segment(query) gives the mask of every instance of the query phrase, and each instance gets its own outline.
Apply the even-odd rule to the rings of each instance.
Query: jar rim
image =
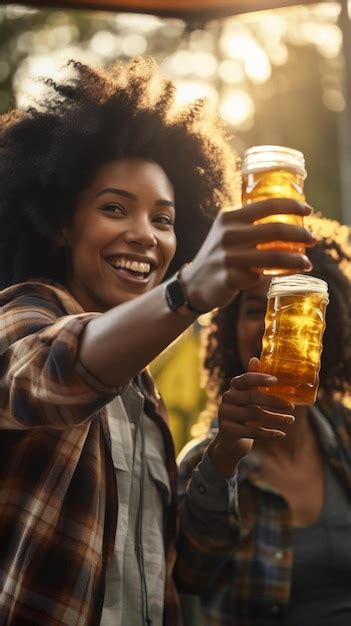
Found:
[[[267,295],[267,298],[273,297],[279,295],[288,295],[308,293],[319,293],[325,296],[329,302],[328,283],[324,280],[310,275],[298,274],[273,277],[270,284]]]
[[[247,149],[244,153],[242,161],[242,174],[246,175],[249,173],[283,168],[291,170],[299,174],[305,178],[307,174],[305,167],[305,161],[303,153],[296,149],[284,146],[270,145],[258,145]]]

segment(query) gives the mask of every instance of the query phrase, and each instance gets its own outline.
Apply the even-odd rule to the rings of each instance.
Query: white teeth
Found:
[[[113,265],[117,268],[125,268],[132,271],[140,273],[148,274],[151,270],[151,266],[149,263],[145,263],[136,261],[132,261],[128,259],[123,258],[115,258],[111,259]]]

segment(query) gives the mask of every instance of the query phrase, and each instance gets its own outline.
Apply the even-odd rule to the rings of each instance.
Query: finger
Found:
[[[284,427],[294,423],[295,419],[294,415],[287,413],[276,413],[256,407],[255,410],[250,417],[243,422],[249,426],[254,426],[268,428]]]
[[[263,409],[277,413],[281,412],[284,413],[293,411],[295,407],[293,403],[272,394],[262,392],[258,390],[256,385],[252,388],[245,388],[240,390],[236,388],[231,388],[223,394],[221,407],[227,405],[230,407],[235,406],[240,407],[259,407]],[[249,373],[253,376],[257,376],[260,374]]]
[[[225,405],[219,412],[219,421],[221,430],[228,428],[234,423],[249,426],[253,425],[266,428],[284,428],[288,425],[292,424],[295,420],[294,416],[287,412],[273,412],[257,407],[244,407],[236,406],[235,408],[229,405]]]
[[[282,430],[278,429],[271,428],[267,428],[260,426],[249,425],[248,429],[249,434],[245,436],[254,439],[259,440],[266,441],[271,439],[282,438],[286,437],[286,432]]]
[[[273,428],[272,429],[250,425],[251,426],[246,425],[236,424],[226,430],[225,438],[229,440],[230,438],[235,439],[239,439],[246,438],[266,441],[269,440],[279,438],[284,438],[287,434],[282,430]]]
[[[263,243],[267,243],[275,241],[287,241],[300,243],[306,246],[315,246],[316,240],[309,231],[301,226],[294,225],[276,221],[259,224],[240,225],[240,229],[234,221],[231,229],[228,228],[224,236],[224,240],[227,245],[244,244],[252,246]]]
[[[248,372],[261,372],[261,364],[260,359],[256,357],[252,357],[249,361],[248,368]],[[276,377],[273,377],[273,378],[277,380]]]
[[[301,215],[302,217],[310,215],[312,212],[312,207],[305,203],[301,203],[296,200],[287,198],[269,198],[269,199],[258,201],[237,209],[227,210],[221,214],[225,220],[232,221],[237,221],[249,223],[262,219],[271,215],[288,214],[292,214]]]
[[[271,386],[277,383],[278,379],[271,375],[257,371],[250,371],[243,374],[235,377],[231,379],[230,389],[235,389],[239,391],[241,390],[245,391],[250,388],[254,387],[265,386]],[[250,359],[250,364],[253,360],[253,365],[255,366],[254,358]],[[260,363],[258,359],[255,360]]]
[[[248,249],[245,251],[238,251],[234,250],[227,254],[226,262],[229,269],[237,270],[243,268],[247,269],[247,267],[258,269],[281,268],[298,271],[307,271],[311,270],[313,266],[308,257],[302,254],[276,249],[264,250]],[[234,276],[236,282],[238,278]]]
[[[276,430],[285,429],[281,432],[287,432],[284,430],[289,426],[294,423],[294,419],[292,416],[288,416],[293,419],[283,420],[275,422],[266,423],[256,422],[255,420],[251,420],[247,422],[244,422],[244,425],[250,427],[267,430]]]

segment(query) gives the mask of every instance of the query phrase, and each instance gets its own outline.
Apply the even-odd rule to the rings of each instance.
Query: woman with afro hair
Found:
[[[221,466],[229,451],[220,445],[204,458],[182,507],[176,558],[177,512],[175,489],[176,470],[173,445],[162,402],[145,367],[203,312],[229,304],[238,289],[254,286],[261,279],[251,268],[280,267],[292,272],[311,268],[307,257],[278,250],[256,250],[256,243],[284,240],[315,244],[307,229],[280,224],[257,225],[256,220],[278,213],[310,214],[310,208],[291,200],[266,201],[238,210],[236,161],[223,130],[204,102],[198,101],[183,109],[176,108],[174,84],[161,78],[152,60],[135,60],[128,65],[117,64],[103,71],[71,61],[68,76],[60,82],[46,80],[47,91],[34,108],[13,112],[0,119],[0,391],[0,502],[0,622],[5,626],[145,626],[178,625],[180,620],[174,580],[190,579],[201,587],[214,573],[206,568],[208,556],[217,554],[219,570],[223,565],[222,555],[235,533],[235,510],[227,492],[235,490],[235,458],[230,453],[231,479],[223,475]],[[277,424],[284,420],[285,404],[275,404]]]
[[[256,427],[242,444],[246,452],[238,468],[238,494],[240,521],[240,534],[228,550],[226,566],[201,599],[205,626],[346,626],[351,620],[351,414],[347,407],[351,399],[351,251],[349,239],[350,230],[334,220],[313,216],[305,221],[319,242],[307,252],[313,264],[312,274],[328,282],[329,296],[317,402],[315,406],[298,406],[293,411],[295,420],[288,415],[286,436],[265,441],[256,437]],[[261,405],[262,395],[257,389],[261,347],[267,298],[268,281],[240,294],[230,304],[214,313],[204,335],[204,375],[209,397],[208,408],[197,425],[207,432],[189,443],[180,454],[179,489],[182,498],[191,475],[206,449],[217,438],[218,424],[227,419],[225,411],[219,407],[221,398],[230,395],[232,406],[231,420],[233,428],[240,429],[239,421],[257,418],[257,406]]]

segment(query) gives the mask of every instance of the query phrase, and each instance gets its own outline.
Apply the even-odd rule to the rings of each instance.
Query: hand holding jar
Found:
[[[305,199],[303,188],[306,173],[304,155],[300,151],[286,147],[263,145],[250,148],[244,153],[242,169],[242,199],[243,205],[272,198],[289,198],[304,203]],[[277,249],[299,253],[305,253],[305,247],[302,242],[275,241],[268,243],[258,244],[256,249]],[[303,227],[303,219],[302,215],[287,214],[283,213],[269,216],[256,223],[262,223],[277,222],[295,225]],[[279,275],[289,273],[283,269],[278,267],[257,270],[266,275]]]

